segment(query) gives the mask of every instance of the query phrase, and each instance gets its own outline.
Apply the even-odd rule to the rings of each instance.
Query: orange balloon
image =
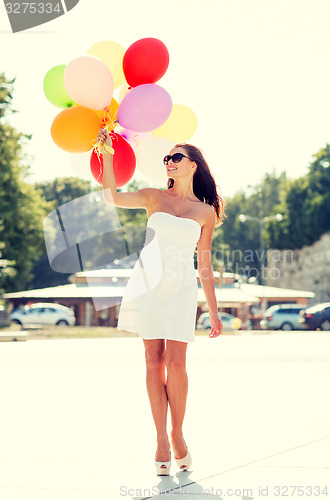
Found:
[[[79,153],[91,150],[95,143],[99,130],[102,126],[102,120],[96,115],[94,111],[88,108],[75,106],[63,110],[57,115],[53,121],[51,128],[51,135],[56,145],[67,152],[74,153]]]
[[[112,99],[110,105],[107,109],[101,111],[95,110],[93,110],[102,121],[102,126],[103,128],[108,125],[112,123],[113,123],[113,127],[108,128],[112,130],[118,125],[114,123],[116,120],[119,107],[119,103],[113,98]]]

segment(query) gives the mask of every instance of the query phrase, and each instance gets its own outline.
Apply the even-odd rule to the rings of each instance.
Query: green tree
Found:
[[[93,189],[90,181],[71,176],[72,177],[63,177],[48,181],[39,182],[35,184],[36,189],[38,189],[46,200],[51,203],[55,210],[66,203],[90,193],[91,192],[101,188]]]
[[[12,271],[1,276],[1,288],[5,291],[13,291],[22,289],[30,278],[33,262],[42,250],[43,232],[42,221],[47,209],[47,204],[34,187],[25,181],[28,174],[28,168],[23,151],[24,144],[32,137],[28,135],[21,133],[5,121],[8,112],[12,112],[12,104],[14,80],[8,81],[2,72],[0,78],[0,216],[1,220],[0,231],[0,239],[2,259],[13,263]]]
[[[315,160],[309,166],[308,178],[309,188],[308,206],[307,208],[311,215],[310,224],[310,238],[313,242],[317,240],[326,232],[330,230],[330,145],[326,143],[326,146],[314,155]]]
[[[281,201],[280,205],[276,208],[282,212],[285,217],[283,222],[277,226],[270,222],[267,228],[267,239],[268,243],[272,248],[285,249],[297,249],[301,248],[305,245],[310,245],[319,239],[325,232],[330,231],[330,146],[328,144],[313,156],[314,159],[309,166],[307,174],[294,180],[290,183],[285,196]]]
[[[35,187],[40,195],[48,202],[48,213],[46,215],[67,203],[90,193],[94,190],[90,181],[84,180],[72,176],[70,177],[63,177],[48,181],[39,182],[35,183]],[[50,265],[46,249],[44,238],[42,244],[42,251],[40,257],[35,261],[32,272],[32,277],[27,285],[28,289],[41,288],[66,284],[71,273],[62,273],[54,271]],[[79,218],[76,223],[79,224]],[[101,187],[96,189],[101,189]]]
[[[68,223],[76,228],[80,227],[86,229],[86,221],[99,220],[108,216],[106,207],[98,202],[103,196],[101,186],[92,186],[91,182],[74,177],[66,177],[35,184],[37,188],[49,203],[50,212],[59,208],[69,202],[77,200],[77,205],[73,204],[70,210],[70,219]],[[127,246],[126,247],[129,254],[136,252],[142,247],[144,240],[144,234],[147,216],[144,209],[130,209],[118,207],[116,209],[123,231]],[[62,273],[55,271],[51,268],[45,246],[43,244],[43,251],[41,256],[36,262],[33,269],[33,277],[28,284],[29,288],[39,288],[67,284],[69,276],[76,271]],[[111,262],[113,254],[119,254],[120,243],[122,235],[117,234],[118,241],[111,233],[99,237],[95,242],[93,253],[88,259],[85,255],[84,265],[87,270],[101,265],[105,262]],[[131,180],[125,187],[125,191],[136,191],[148,185],[138,180]],[[88,203],[79,204],[79,199],[89,194]],[[90,227],[91,234],[94,228]],[[123,187],[117,190],[122,191]],[[80,210],[75,209],[79,206]]]
[[[258,275],[261,263],[260,246],[260,231],[258,222],[248,221],[244,223],[240,221],[239,215],[243,214],[260,219],[279,212],[276,208],[285,197],[285,193],[288,185],[288,181],[284,172],[277,176],[274,172],[266,174],[260,184],[253,186],[248,186],[246,191],[241,191],[237,193],[232,197],[226,200],[226,211],[228,216],[223,226],[223,240],[222,244],[226,245],[224,255],[225,270],[241,274],[245,274],[249,277]],[[266,236],[266,227],[265,232],[264,236]]]
[[[5,246],[4,242],[0,242],[0,297],[5,290],[2,287],[4,280],[5,276],[12,276],[16,275],[14,267],[15,262],[14,261],[10,261],[2,258],[2,253],[1,249]],[[1,224],[1,219],[0,221],[0,226]],[[1,300],[0,303],[1,305]]]

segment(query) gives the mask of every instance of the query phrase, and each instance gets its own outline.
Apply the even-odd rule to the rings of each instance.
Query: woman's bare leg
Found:
[[[165,362],[165,340],[161,339],[157,339],[147,340],[143,339],[145,347],[146,373],[146,380],[147,390],[150,402],[152,413],[156,428],[157,436],[157,449],[155,459],[157,461],[170,461],[170,445],[167,433],[167,420],[168,400],[166,391]]]
[[[174,454],[174,458],[179,459],[185,457],[187,453],[187,446],[184,440],[182,427],[185,413],[188,389],[188,378],[186,370],[186,359],[187,343],[178,341],[167,340],[165,359],[167,375],[166,389],[171,412],[171,418],[172,424],[171,437]]]

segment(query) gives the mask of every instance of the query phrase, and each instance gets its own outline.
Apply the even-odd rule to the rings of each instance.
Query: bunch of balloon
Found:
[[[145,38],[135,42],[126,50],[116,42],[110,41],[98,42],[89,48],[86,55],[75,58],[66,65],[57,66],[48,71],[44,79],[44,92],[48,100],[54,105],[62,109],[54,119],[51,128],[51,135],[56,145],[70,154],[72,168],[79,174],[79,163],[85,164],[89,152],[89,166],[92,176],[102,185],[103,162],[102,151],[96,142],[99,129],[106,128],[110,133],[113,141],[114,155],[114,174],[118,188],[124,185],[133,177],[137,162],[140,171],[149,180],[157,184],[164,184],[168,178],[160,159],[179,141],[184,141],[193,135],[197,127],[197,120],[194,112],[185,106],[173,104],[170,94],[157,83],[166,72],[169,64],[169,53],[164,43],[156,38]],[[117,100],[113,96],[115,88],[118,95]]]

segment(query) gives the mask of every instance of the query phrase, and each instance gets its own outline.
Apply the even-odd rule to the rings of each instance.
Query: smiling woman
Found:
[[[113,205],[129,208],[145,207],[148,217],[145,243],[124,292],[118,318],[118,329],[137,332],[144,341],[147,378],[147,388],[152,412],[157,432],[157,449],[155,459],[157,475],[168,475],[171,467],[170,443],[167,433],[167,408],[169,404],[171,410],[172,424],[171,437],[175,460],[181,470],[186,470],[191,466],[192,460],[183,436],[182,429],[187,397],[188,383],[186,368],[186,352],[188,343],[194,341],[196,322],[198,288],[194,260],[194,249],[198,247],[198,270],[204,293],[209,306],[210,331],[209,338],[215,338],[222,333],[222,324],[219,317],[210,256],[213,231],[216,224],[221,224],[223,216],[223,201],[217,192],[215,181],[200,150],[190,144],[178,144],[165,156],[164,161],[168,177],[168,188],[163,190],[148,188],[132,193],[118,193],[113,170],[112,143],[107,131],[101,129],[98,138],[101,144],[107,143],[109,149],[103,153],[103,183],[105,200]]]

